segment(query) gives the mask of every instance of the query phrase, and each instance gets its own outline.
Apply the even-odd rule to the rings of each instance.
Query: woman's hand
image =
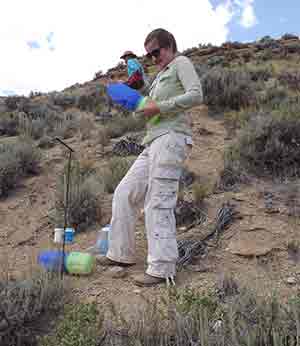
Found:
[[[159,108],[155,101],[151,100],[149,100],[144,108],[136,112],[136,113],[146,116],[144,117],[149,117],[149,118],[160,113],[160,109]]]

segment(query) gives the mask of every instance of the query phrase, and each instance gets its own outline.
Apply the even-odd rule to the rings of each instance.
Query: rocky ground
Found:
[[[299,237],[299,223],[297,219],[288,215],[288,211],[280,199],[276,197],[277,185],[269,181],[252,180],[250,184],[240,186],[232,192],[212,192],[205,200],[208,221],[187,230],[178,228],[178,238],[183,239],[191,237],[196,239],[202,235],[213,221],[219,208],[228,201],[234,205],[238,215],[230,227],[220,234],[218,242],[210,240],[207,255],[178,273],[175,284],[179,287],[191,287],[204,291],[218,287],[226,275],[233,275],[239,284],[254,287],[260,293],[270,293],[276,289],[284,299],[299,289],[300,271],[298,256],[288,251],[288,242]],[[2,265],[9,268],[9,275],[16,278],[30,273],[35,264],[39,250],[53,248],[53,227],[48,219],[49,212],[53,207],[57,175],[61,170],[66,160],[61,146],[57,145],[47,150],[40,175],[23,180],[16,190],[6,199],[0,201],[1,228],[0,233],[0,252]],[[138,263],[128,270],[114,271],[97,265],[92,275],[85,277],[67,277],[72,295],[88,301],[98,301],[102,304],[112,301],[131,311],[140,306],[143,298],[160,296],[166,290],[165,286],[144,289],[133,286],[132,276],[144,270],[147,251],[142,213],[137,228],[137,243]],[[216,184],[223,166],[223,148],[229,143],[222,119],[208,115],[206,106],[192,110],[194,146],[186,164],[188,169],[196,174],[201,181],[210,186]],[[67,249],[83,251],[95,243],[97,231],[110,220],[112,195],[106,195],[103,204],[104,214],[101,221],[86,232],[77,235],[74,244]],[[94,160],[95,165],[101,165],[106,158],[95,138],[82,141],[75,137],[66,141],[76,150],[76,157]],[[111,145],[104,149],[111,150]]]

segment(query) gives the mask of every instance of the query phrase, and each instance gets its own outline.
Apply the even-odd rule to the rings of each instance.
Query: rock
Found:
[[[272,235],[270,232],[259,230],[260,231],[245,232],[241,232],[235,235],[231,240],[227,249],[233,254],[244,256],[260,256],[268,254],[272,250],[273,246],[273,240]]]
[[[126,268],[117,266],[115,266],[108,269],[108,275],[113,278],[124,278],[127,274]]]
[[[286,279],[286,283],[292,285],[296,284],[297,283],[297,279],[294,277],[289,277]]]
[[[222,329],[223,324],[222,320],[218,320],[214,323],[213,328],[214,332],[216,332],[220,331],[221,327]]]

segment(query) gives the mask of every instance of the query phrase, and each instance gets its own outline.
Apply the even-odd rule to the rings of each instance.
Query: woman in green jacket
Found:
[[[178,257],[178,252],[176,238],[176,224],[174,210],[176,206],[179,182],[184,162],[192,144],[191,132],[186,111],[193,107],[201,104],[203,99],[200,80],[191,61],[186,57],[179,54],[174,36],[169,32],[163,29],[156,29],[147,36],[144,45],[148,56],[158,68],[159,72],[149,88],[149,95],[150,99],[140,114],[148,119],[147,134],[143,142],[146,147],[117,187],[114,194],[112,208],[111,230],[109,240],[109,249],[104,262],[111,265],[132,265],[136,263],[135,250],[135,224],[140,210],[144,207],[145,215],[145,223],[148,245],[147,269],[145,273],[134,278],[135,284],[142,286],[150,286],[162,283],[166,280],[173,282],[176,274],[176,264]],[[160,120],[154,122],[150,120],[154,117]]]

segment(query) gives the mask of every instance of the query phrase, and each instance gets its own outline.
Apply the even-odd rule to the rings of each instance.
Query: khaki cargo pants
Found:
[[[154,140],[139,156],[115,190],[112,205],[111,231],[109,237],[109,248],[107,257],[113,260],[125,263],[135,263],[135,226],[138,215],[143,207],[145,212],[145,222],[148,245],[148,255],[147,259],[148,267],[146,273],[153,276],[166,278],[175,276],[178,251],[176,237],[176,224],[174,210],[176,206],[179,182],[184,162],[191,147],[191,137],[180,133],[170,132]]]

